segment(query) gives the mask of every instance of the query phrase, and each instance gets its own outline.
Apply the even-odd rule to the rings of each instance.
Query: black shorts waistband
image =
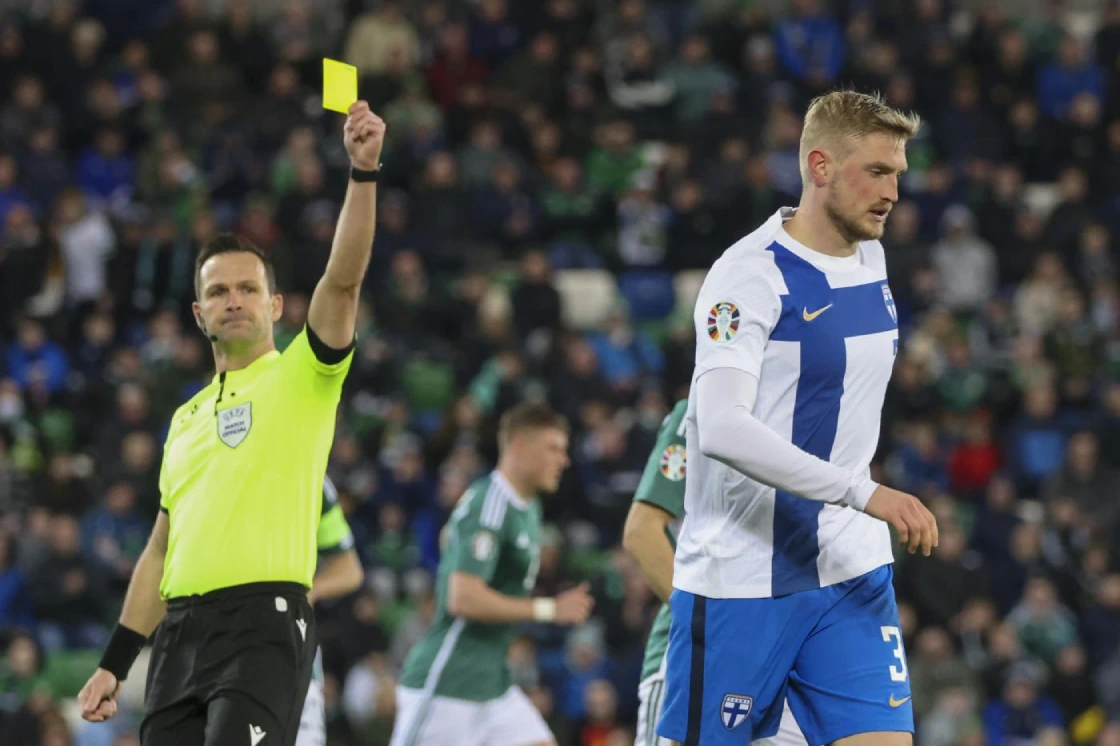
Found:
[[[272,595],[289,597],[294,596],[306,596],[308,588],[300,583],[290,582],[259,582],[221,588],[202,594],[176,597],[167,600],[167,611],[173,611],[232,600],[241,600],[263,595]]]

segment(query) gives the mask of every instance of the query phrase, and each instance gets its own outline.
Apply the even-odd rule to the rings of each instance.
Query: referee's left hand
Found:
[[[103,668],[98,668],[80,692],[78,698],[82,718],[90,722],[102,722],[114,716],[118,708],[116,700],[120,690],[120,682],[113,674]]]
[[[386,124],[381,118],[372,112],[367,102],[360,100],[350,106],[348,115],[344,128],[344,146],[354,167],[366,170],[376,170],[380,164],[380,156],[386,130]]]

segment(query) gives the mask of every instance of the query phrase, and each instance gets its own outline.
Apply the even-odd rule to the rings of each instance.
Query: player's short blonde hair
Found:
[[[803,185],[809,183],[808,155],[813,149],[826,147],[843,159],[853,143],[873,134],[881,133],[896,136],[905,142],[916,135],[922,122],[917,114],[903,112],[890,107],[879,94],[866,94],[853,91],[836,91],[814,98],[805,115],[800,141],[799,161]]]

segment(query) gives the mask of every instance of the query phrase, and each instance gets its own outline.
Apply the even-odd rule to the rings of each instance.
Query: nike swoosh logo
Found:
[[[834,305],[830,304],[814,312],[810,313],[807,308],[803,308],[803,319],[807,322],[811,322]]]
[[[904,704],[911,699],[911,694],[901,699],[896,699],[892,693],[888,702],[891,708],[896,708]]]

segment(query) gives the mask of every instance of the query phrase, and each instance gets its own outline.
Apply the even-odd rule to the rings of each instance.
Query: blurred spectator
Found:
[[[990,418],[983,414],[975,414],[966,422],[964,437],[950,455],[948,464],[951,489],[965,500],[976,495],[992,482],[994,476],[1002,464],[1002,452],[995,439]]]
[[[77,521],[72,517],[60,515],[51,519],[49,555],[31,575],[30,584],[36,617],[39,621],[39,633],[45,649],[51,652],[67,647],[100,647],[108,640],[108,630],[102,621],[105,612],[106,592],[103,575],[99,568],[90,565],[81,554],[81,538]]]
[[[961,613],[967,602],[986,593],[988,589],[988,581],[977,553],[967,551],[965,536],[961,530],[951,525],[940,527],[940,543],[930,557],[915,557],[905,566],[900,583],[906,590],[906,596],[912,600],[923,624],[947,626]]]
[[[413,26],[405,16],[399,2],[391,0],[379,4],[376,11],[360,15],[351,22],[345,45],[344,59],[357,67],[360,76],[372,76],[385,72],[391,60],[396,59],[405,67],[414,67],[419,60],[419,39]]]
[[[1037,664],[1023,661],[1016,664],[1008,671],[1002,699],[988,704],[983,711],[985,729],[989,744],[1010,744],[1019,739],[1035,739],[1048,726],[1061,728],[1064,723],[1059,707],[1052,699],[1039,692],[1044,683],[1045,671]]]
[[[84,307],[99,299],[106,289],[106,274],[107,262],[115,248],[116,240],[111,224],[103,213],[91,208],[80,191],[71,188],[63,191],[58,198],[55,217],[59,227],[59,237],[66,274],[67,302],[72,307]]]
[[[101,505],[89,511],[82,521],[82,539],[84,554],[97,560],[108,575],[113,586],[118,592],[126,588],[136,561],[146,545],[151,522],[137,513],[137,494],[129,482],[117,482],[108,488]]]
[[[995,291],[997,279],[996,255],[991,246],[973,233],[973,217],[970,211],[963,206],[956,205],[946,210],[942,218],[942,239],[931,248],[931,259],[938,274],[939,288],[939,301],[953,311],[978,311]]]
[[[14,380],[22,388],[28,388],[37,383],[43,383],[51,393],[58,391],[65,385],[69,369],[69,362],[63,348],[49,339],[41,322],[25,317],[18,322],[17,338],[8,349],[7,358],[7,369]]]
[[[15,543],[12,537],[4,531],[0,530],[0,630],[8,630],[18,628],[29,630],[33,629],[36,623],[26,574],[16,563]]]
[[[814,90],[819,91],[833,82],[839,73],[845,57],[845,51],[842,31],[836,20],[826,14],[818,0],[794,0],[793,17],[778,24],[775,37],[778,57],[788,73]]]
[[[1037,384],[1026,391],[1024,397],[1024,412],[1009,431],[1007,453],[1020,487],[1028,494],[1034,496],[1044,480],[1052,475],[1061,465],[1069,435],[1069,418],[1059,413],[1056,393],[1050,385]]]
[[[1071,498],[1076,504],[1081,514],[1106,534],[1120,517],[1120,508],[1115,499],[1120,483],[1120,477],[1115,470],[1101,463],[1099,457],[1099,444],[1096,434],[1091,431],[1081,431],[1072,435],[1069,441],[1066,461],[1047,482],[1044,488],[1044,494],[1051,499],[1059,497]]]
[[[1055,670],[1049,682],[1048,692],[1051,698],[1058,704],[1065,722],[1072,724],[1095,705],[1097,700],[1089,673],[1084,649],[1076,645],[1070,645],[1061,649],[1055,663]]]
[[[1101,70],[1088,57],[1084,44],[1072,34],[1067,34],[1062,38],[1058,47],[1056,60],[1040,70],[1038,81],[1038,96],[1040,107],[1045,115],[1056,118],[1063,118],[1067,113],[1069,105],[1075,96],[1080,93],[1089,93],[1100,99],[1104,93],[1104,79]]]
[[[1010,612],[1008,620],[1016,629],[1027,653],[1049,665],[1054,663],[1060,650],[1077,642],[1075,620],[1071,612],[1059,602],[1055,588],[1048,579],[1037,577],[1029,580],[1025,591],[1023,601]]]

